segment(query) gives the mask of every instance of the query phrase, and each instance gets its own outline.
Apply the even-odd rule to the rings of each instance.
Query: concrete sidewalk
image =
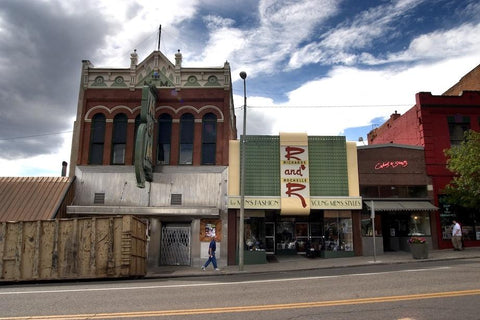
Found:
[[[146,276],[148,278],[165,278],[186,277],[212,275],[244,274],[301,270],[305,270],[325,268],[332,268],[378,264],[389,264],[447,260],[458,259],[480,258],[480,247],[469,247],[462,251],[455,251],[451,249],[429,251],[429,259],[413,259],[411,253],[405,252],[387,252],[374,258],[373,256],[363,256],[343,258],[332,258],[328,259],[320,258],[310,259],[302,255],[284,256],[279,255],[275,256],[277,261],[264,264],[250,265],[244,265],[243,271],[239,271],[239,266],[222,266],[221,260],[219,266],[221,271],[214,271],[211,265],[204,271],[201,270],[201,266],[196,267],[178,266],[164,266],[149,270]]]

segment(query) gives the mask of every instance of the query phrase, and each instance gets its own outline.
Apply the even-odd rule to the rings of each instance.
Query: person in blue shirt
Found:
[[[205,270],[206,268],[210,263],[210,261],[213,265],[214,270],[218,271],[220,269],[217,267],[217,263],[215,255],[216,247],[215,236],[213,236],[210,242],[208,251],[209,257],[208,259],[202,267],[202,270]]]

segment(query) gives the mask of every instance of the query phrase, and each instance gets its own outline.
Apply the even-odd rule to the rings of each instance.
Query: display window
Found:
[[[244,237],[245,241],[244,246],[245,250],[254,251],[265,251],[265,245],[266,241],[265,232],[265,218],[251,217],[246,219],[245,218],[244,227]]]
[[[414,213],[409,215],[409,236],[430,236],[431,234],[430,223],[430,218],[428,213]]]
[[[299,222],[301,223],[295,223],[295,227],[296,245],[297,252],[305,252],[308,239],[308,223],[304,222]]]
[[[324,230],[325,240],[324,247],[326,251],[353,251],[353,242],[352,221],[352,217],[350,212],[335,212],[325,212],[324,217]]]
[[[455,219],[461,226],[463,240],[480,240],[480,224],[478,220],[479,209],[470,209],[448,203],[447,197],[444,195],[439,195],[439,204],[440,220],[442,231],[442,240],[451,240],[451,235],[452,223]]]
[[[296,245],[294,237],[294,230],[295,225],[293,221],[282,221],[276,223],[276,242],[277,250],[296,250]]]

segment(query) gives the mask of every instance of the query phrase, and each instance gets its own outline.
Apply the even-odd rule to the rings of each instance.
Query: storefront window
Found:
[[[409,236],[427,236],[431,235],[430,226],[430,221],[429,214],[427,213],[415,213],[410,215],[409,230]]]
[[[308,238],[308,223],[296,223],[295,226],[296,246],[298,248],[296,248],[298,252],[305,252],[305,248]]]
[[[350,212],[327,212],[324,214],[325,242],[325,250],[330,251],[353,251],[352,217]]]
[[[439,196],[440,221],[442,229],[442,240],[451,240],[452,221],[455,220],[461,225],[463,240],[480,240],[480,221],[478,221],[479,211],[478,209],[469,209],[462,207],[449,204],[446,197],[442,195],[443,196]]]
[[[246,219],[245,220],[245,244],[244,246],[245,250],[254,251],[265,251],[265,227],[264,218],[251,217]]]
[[[276,223],[276,237],[277,253],[279,249],[280,250],[296,250],[296,246],[294,236],[294,221],[284,221]]]

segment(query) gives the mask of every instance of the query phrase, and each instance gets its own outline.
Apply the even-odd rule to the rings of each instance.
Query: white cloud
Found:
[[[103,66],[124,66],[129,64],[129,53],[136,49],[140,56],[145,56],[157,49],[157,32],[159,25],[162,25],[162,30],[168,30],[168,36],[172,38],[172,42],[181,38],[181,31],[174,27],[181,24],[181,22],[192,17],[196,14],[200,1],[194,0],[182,0],[166,2],[164,1],[139,1],[133,2],[129,0],[106,0],[98,2],[99,10],[104,13],[109,20],[114,21],[117,28],[114,33],[109,35],[106,47],[99,50],[98,55],[103,60],[98,62]]]
[[[357,61],[357,57],[349,51],[356,49],[362,49],[371,45],[373,41],[382,37],[391,32],[391,26],[395,21],[424,1],[414,0],[404,0],[396,3],[385,5],[380,5],[369,10],[363,12],[354,17],[351,22],[340,25],[326,34],[321,41],[312,42],[296,50],[291,56],[288,66],[291,69],[295,69],[311,63],[321,63],[332,64],[341,63],[349,65]]]
[[[272,73],[278,69],[278,64],[290,56],[291,52],[301,43],[309,39],[317,26],[336,13],[338,9],[338,5],[336,1],[321,1],[310,0],[298,2],[269,0],[260,1],[259,8],[259,25],[255,29],[247,30],[243,34],[244,48],[233,53],[232,58],[238,61],[238,68],[244,70],[248,73],[254,70],[256,74],[265,73]]]
[[[252,106],[252,110],[261,116],[261,121],[265,121],[262,129],[254,134],[277,134],[281,131],[306,132],[310,135],[338,135],[347,128],[366,126],[371,125],[372,119],[379,117],[387,118],[396,111],[403,113],[412,107],[415,103],[415,94],[422,91],[431,92],[435,95],[440,95],[459,80],[465,74],[478,64],[480,58],[480,54],[460,58],[448,59],[432,64],[419,65],[401,69],[366,70],[350,67],[336,67],[324,78],[306,83],[297,89],[290,92],[288,96],[289,101],[284,104],[276,105],[269,99],[249,98],[247,105]],[[247,124],[249,128],[251,122],[255,123],[259,121],[253,116],[247,116]],[[242,105],[241,97],[237,97],[236,106]],[[253,106],[268,106],[269,108],[256,109]],[[241,118],[237,115],[237,121]]]
[[[407,50],[398,53],[390,54],[385,60],[370,61],[370,63],[387,62],[405,62],[422,60],[427,59],[442,59],[446,57],[458,57],[475,54],[480,52],[480,23],[475,25],[470,24],[466,24],[454,29],[442,31],[437,31],[427,34],[422,35],[414,39],[410,44]]]
[[[60,176],[62,169],[62,162],[65,161],[70,165],[70,158],[72,138],[72,133],[62,133],[63,140],[63,144],[56,153],[48,154],[44,154],[29,158],[20,159],[13,161],[0,158],[0,176],[6,177],[27,176]],[[73,119],[69,119],[73,122]],[[68,176],[68,169],[67,174]]]

